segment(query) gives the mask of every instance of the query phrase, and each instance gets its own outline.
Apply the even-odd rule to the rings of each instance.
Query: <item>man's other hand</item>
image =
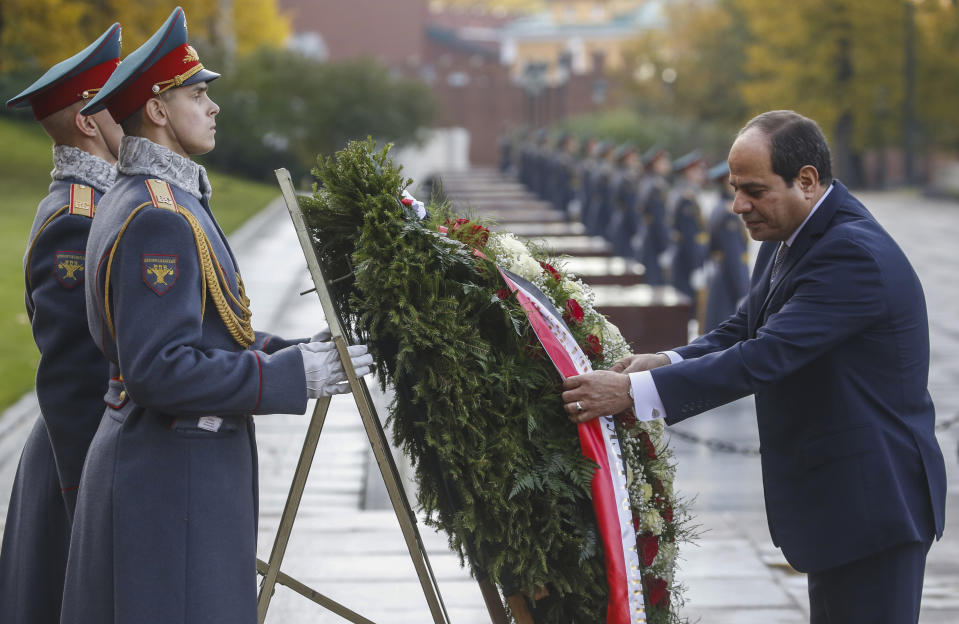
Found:
[[[636,354],[628,356],[618,361],[610,367],[610,371],[627,374],[634,372],[639,372],[649,370],[672,363],[668,356],[662,353],[653,353],[651,354]]]

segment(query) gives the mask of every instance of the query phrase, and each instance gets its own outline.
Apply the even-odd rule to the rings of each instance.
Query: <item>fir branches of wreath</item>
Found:
[[[490,234],[483,224],[450,215],[449,206],[429,205],[430,216],[422,221],[399,197],[409,183],[388,158],[389,146],[379,150],[371,139],[352,143],[333,158],[320,159],[314,173],[320,182],[301,204],[325,273],[335,277],[331,286],[338,311],[355,339],[367,342],[379,368],[381,384],[392,386],[395,398],[389,409],[394,441],[410,458],[416,472],[418,502],[431,524],[448,534],[450,545],[477,575],[488,574],[506,593],[525,592],[536,623],[605,622],[606,580],[589,487],[595,465],[581,453],[575,425],[565,417],[560,396],[560,380],[515,301],[505,294],[494,261],[515,271],[523,263],[531,280],[571,315],[571,327],[594,356],[594,365],[606,366],[628,352],[620,333],[593,310],[590,289],[562,272],[562,265],[507,235]],[[662,427],[620,417],[618,424],[627,455],[630,495],[638,532],[649,623],[678,623],[679,586],[675,579],[676,543],[687,537],[685,507],[672,495],[672,458],[662,439]],[[487,259],[477,258],[472,249],[484,246]]]

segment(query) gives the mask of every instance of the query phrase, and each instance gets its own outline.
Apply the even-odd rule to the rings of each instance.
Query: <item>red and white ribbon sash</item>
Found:
[[[607,580],[610,588],[606,623],[611,624],[640,624],[646,621],[642,581],[631,509],[628,493],[623,455],[612,416],[605,416],[577,425],[583,454],[597,463],[599,467],[593,478],[591,485],[593,504],[604,548]],[[563,378],[591,372],[590,362],[561,318],[557,318],[555,309],[535,286],[520,277],[500,269],[503,279],[524,310],[539,341]]]

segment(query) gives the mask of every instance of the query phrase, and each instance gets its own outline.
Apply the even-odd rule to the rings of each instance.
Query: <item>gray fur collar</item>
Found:
[[[196,198],[209,200],[212,190],[205,168],[193,161],[178,154],[167,148],[142,137],[132,136],[124,136],[121,141],[117,168],[123,175],[145,175],[159,178],[180,188]]]
[[[54,168],[51,172],[51,177],[56,180],[76,179],[102,193],[109,189],[115,182],[117,169],[102,159],[76,147],[63,145],[54,145],[53,150]]]

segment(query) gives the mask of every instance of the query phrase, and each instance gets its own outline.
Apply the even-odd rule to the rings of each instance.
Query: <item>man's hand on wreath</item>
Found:
[[[627,374],[610,371],[594,371],[594,372],[572,377],[565,380],[562,398],[571,421],[581,423],[602,416],[617,414],[632,406],[633,402],[628,393],[630,388],[630,380]]]

